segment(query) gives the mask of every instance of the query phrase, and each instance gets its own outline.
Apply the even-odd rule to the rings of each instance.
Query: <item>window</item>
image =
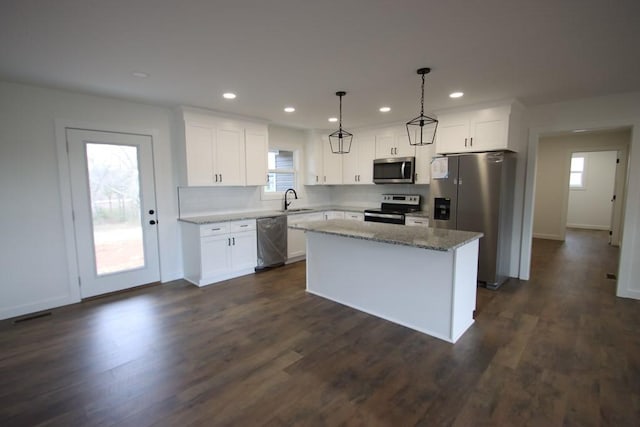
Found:
[[[573,153],[571,158],[570,179],[570,189],[585,189],[584,175],[585,177],[585,155],[580,153]]]
[[[268,175],[269,179],[268,183],[264,188],[264,194],[274,194],[282,193],[289,188],[296,188],[296,159],[293,151],[270,149],[268,155]]]

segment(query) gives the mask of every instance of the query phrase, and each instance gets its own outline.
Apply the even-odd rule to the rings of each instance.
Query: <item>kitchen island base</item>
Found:
[[[316,232],[307,230],[307,292],[314,294],[449,342],[455,343],[474,322],[473,315],[476,304],[478,245],[477,239],[449,251],[432,250]]]

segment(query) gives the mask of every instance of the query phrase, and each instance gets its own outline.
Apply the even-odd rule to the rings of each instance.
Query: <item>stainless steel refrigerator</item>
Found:
[[[432,173],[430,189],[430,206],[433,227],[481,232],[485,234],[479,241],[478,281],[485,283],[488,288],[497,289],[508,277],[512,219],[512,208],[515,158],[511,152],[487,152],[450,155],[434,158],[432,164]]]

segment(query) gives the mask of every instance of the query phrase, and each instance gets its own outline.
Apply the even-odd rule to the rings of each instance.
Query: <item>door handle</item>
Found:
[[[150,220],[149,223],[151,225],[156,225],[157,223],[158,222],[154,220]]]
[[[151,215],[152,215],[156,212],[152,209],[147,212]]]

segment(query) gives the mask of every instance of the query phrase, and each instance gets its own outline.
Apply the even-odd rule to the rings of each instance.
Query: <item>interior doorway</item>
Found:
[[[619,246],[623,233],[623,214],[626,201],[626,184],[631,133],[630,127],[604,130],[563,132],[540,137],[538,145],[535,176],[536,181],[534,197],[533,232],[534,239],[557,240],[562,245],[571,245],[568,240],[575,241],[575,235],[588,234],[591,238],[602,239],[603,248],[610,246]],[[596,208],[596,198],[591,199],[584,197],[589,188],[595,189],[594,195],[598,200]],[[609,163],[605,173],[596,165],[600,161]],[[611,273],[617,273],[617,264]],[[572,162],[576,157],[583,160]],[[588,175],[589,167],[594,174]],[[583,262],[590,262],[586,256]],[[537,267],[532,262],[532,269]]]
[[[616,197],[615,192],[616,171],[619,160],[619,150],[614,150],[603,151],[573,152],[571,156],[570,167],[569,191],[566,227],[574,229],[601,230],[606,231],[605,237],[607,242],[615,246],[619,246],[619,242],[613,242],[613,228],[619,229],[622,225],[616,222],[613,214]]]

